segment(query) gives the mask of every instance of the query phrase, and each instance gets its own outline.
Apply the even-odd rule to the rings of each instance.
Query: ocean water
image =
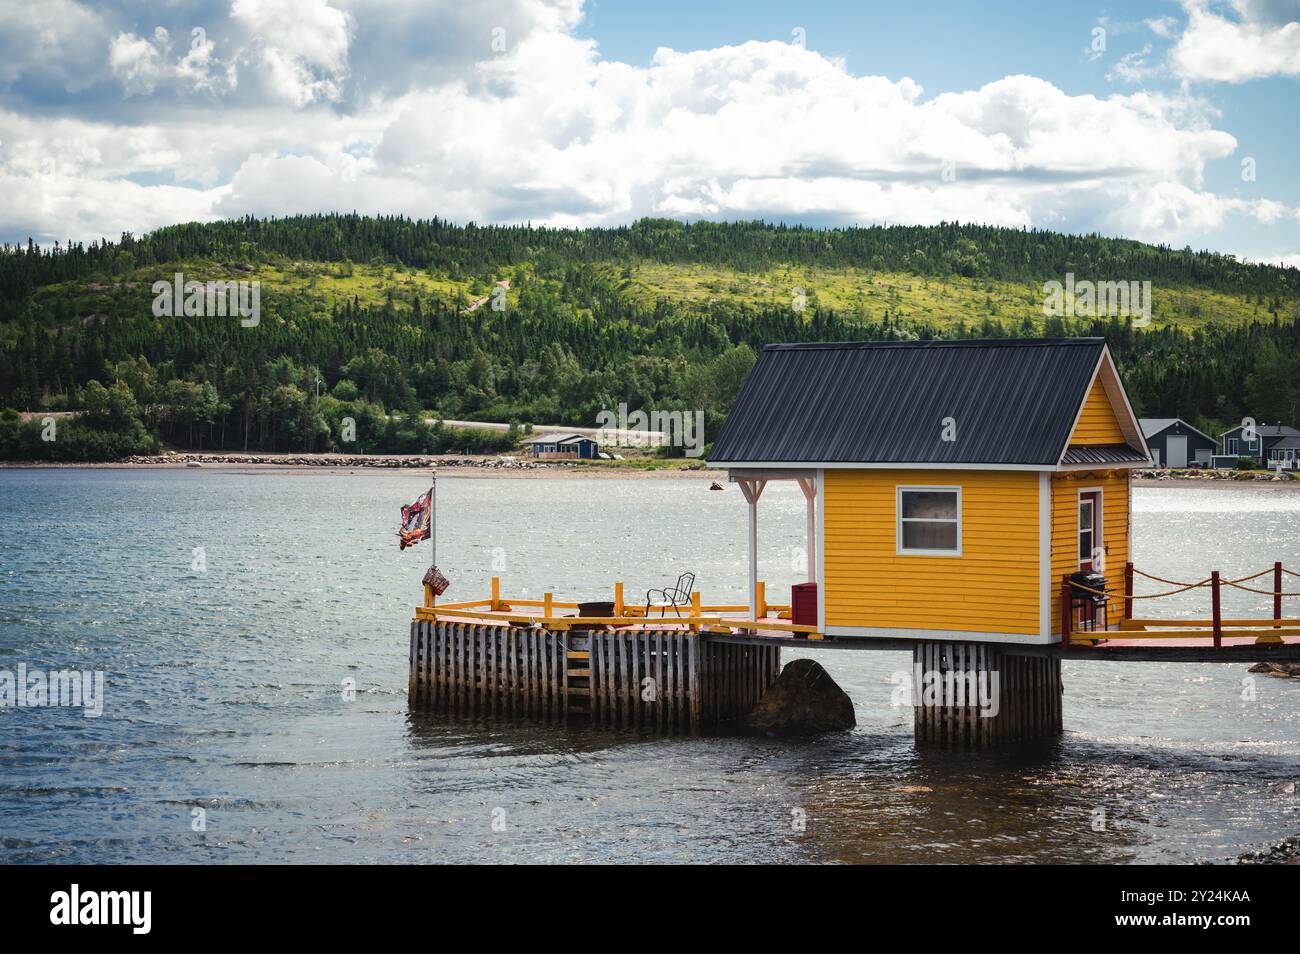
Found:
[[[408,622],[429,557],[429,544],[399,553],[394,536],[398,508],[428,487],[420,473],[244,474],[218,471],[0,470],[0,668],[101,670],[106,676],[104,714],[94,719],[72,708],[0,709],[0,863],[47,862],[1027,862],[1226,861],[1300,831],[1300,681],[1247,676],[1244,665],[1066,663],[1065,737],[1039,746],[982,755],[915,751],[909,709],[891,706],[891,675],[910,666],[908,654],[810,651],[854,698],[859,725],[853,732],[812,740],[728,738],[676,739],[601,730],[459,720],[407,710]],[[704,480],[453,478],[439,480],[439,563],[453,582],[447,599],[483,596],[494,572],[508,595],[601,598],[622,578],[629,597],[693,569],[706,602],[745,600],[747,513],[736,488],[710,493]],[[1238,577],[1280,560],[1300,568],[1300,491],[1274,485],[1195,488],[1139,485],[1134,492],[1136,563],[1172,579],[1198,579],[1213,567]],[[760,512],[761,574],[776,595],[798,580],[805,511],[797,488],[774,484],[764,494]],[[1266,610],[1267,599],[1234,592],[1224,603],[1229,614]],[[1187,595],[1165,612],[1201,615],[1197,596]]]

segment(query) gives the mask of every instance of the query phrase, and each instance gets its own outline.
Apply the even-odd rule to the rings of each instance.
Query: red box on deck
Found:
[[[817,585],[814,581],[793,585],[791,602],[792,612],[792,622],[799,625],[817,626],[818,620],[817,595]]]

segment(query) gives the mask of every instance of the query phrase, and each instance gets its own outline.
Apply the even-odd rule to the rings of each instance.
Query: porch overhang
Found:
[[[749,514],[749,604],[752,618],[758,619],[760,603],[758,588],[758,502],[769,481],[790,480],[798,483],[806,501],[806,547],[807,581],[816,584],[819,578],[818,561],[821,552],[820,537],[821,532],[818,508],[821,471],[814,467],[743,467],[728,464],[728,479],[739,486],[748,506]],[[820,628],[822,599],[819,591],[818,596],[818,624]]]

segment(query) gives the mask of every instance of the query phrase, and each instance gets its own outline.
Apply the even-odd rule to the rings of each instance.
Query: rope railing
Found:
[[[1258,572],[1249,576],[1242,577],[1232,581],[1225,581],[1223,582],[1243,583],[1257,578],[1264,575],[1264,574],[1272,571],[1272,567]]]
[[[1209,587],[1212,592],[1212,619],[1199,621],[1200,626],[1210,625],[1215,647],[1221,646],[1224,625],[1231,627],[1241,625],[1242,621],[1223,621],[1221,607],[1221,590],[1225,585],[1241,591],[1273,598],[1272,616],[1267,622],[1259,621],[1258,625],[1272,628],[1259,636],[1259,641],[1281,642],[1282,597],[1300,597],[1300,591],[1283,590],[1283,573],[1300,579],[1300,573],[1275,562],[1272,567],[1234,579],[1225,579],[1217,569],[1206,579],[1194,582],[1164,578],[1138,569],[1130,562],[1125,565],[1123,590],[1124,620],[1134,620],[1133,609],[1135,601],[1165,598],[1189,591]],[[1067,575],[1062,578],[1061,594],[1063,639],[1068,645],[1074,620],[1075,600],[1080,594],[1087,596],[1108,598],[1120,591],[1113,589],[1098,589],[1076,581]],[[1148,594],[1135,594],[1134,583],[1137,576],[1174,587],[1170,590]],[[1245,585],[1270,573],[1273,575],[1273,588],[1268,590]],[[1081,617],[1086,624],[1095,625],[1095,608],[1091,617]],[[1152,621],[1152,625],[1168,625],[1160,621]]]
[[[1154,581],[1185,588],[1205,586],[1210,584],[1211,579],[1207,578],[1197,583],[1190,583],[1162,578],[1145,572],[1133,567],[1133,573]],[[1248,576],[1242,577],[1232,581],[1222,581],[1226,583],[1243,583],[1260,577],[1272,571],[1271,567]],[[1283,568],[1285,572],[1298,576],[1300,575]]]
[[[1188,584],[1177,589],[1155,594],[1133,595],[1126,594],[1125,598],[1134,600],[1159,598],[1172,595],[1209,584],[1209,579],[1200,583]],[[1120,592],[1116,589],[1100,590],[1092,588],[1077,582],[1071,582],[1070,585],[1073,590],[1091,594],[1108,596]]]
[[[1224,584],[1240,590],[1263,595],[1291,597],[1300,596],[1300,591],[1293,592],[1281,591],[1267,591],[1245,586],[1233,581],[1223,580]]]
[[[1183,581],[1179,581],[1162,578],[1133,567],[1131,572],[1151,580],[1169,585],[1186,587],[1202,585],[1205,581],[1197,584],[1190,584]]]

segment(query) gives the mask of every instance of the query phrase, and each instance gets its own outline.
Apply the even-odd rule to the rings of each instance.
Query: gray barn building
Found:
[[[1184,468],[1189,466],[1210,467],[1218,448],[1217,441],[1179,418],[1142,418],[1139,422],[1156,467]]]

